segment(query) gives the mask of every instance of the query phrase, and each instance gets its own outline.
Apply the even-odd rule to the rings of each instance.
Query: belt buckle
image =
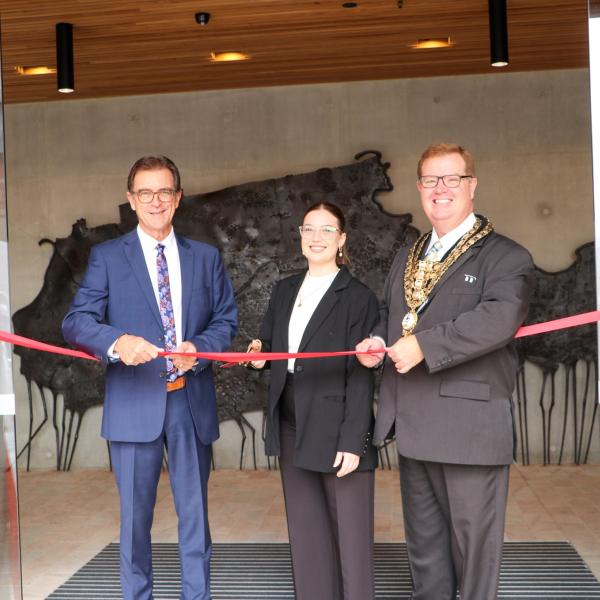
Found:
[[[167,392],[170,392],[179,390],[185,388],[186,383],[185,376],[181,376],[171,382],[166,382],[166,386]]]

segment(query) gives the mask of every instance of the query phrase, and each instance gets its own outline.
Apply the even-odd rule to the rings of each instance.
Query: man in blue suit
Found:
[[[207,485],[210,468],[210,447],[219,435],[213,374],[208,361],[186,356],[157,357],[160,350],[178,352],[225,351],[237,331],[237,312],[232,287],[216,248],[176,235],[171,224],[182,195],[179,172],[173,161],[161,155],[139,158],[129,173],[127,198],[138,219],[138,227],[124,236],[92,247],[85,275],[62,326],[66,341],[91,353],[107,363],[102,436],[110,441],[111,455],[120,497],[121,587],[125,600],[147,600],[152,598],[151,529],[164,448],[168,449],[170,481],[179,521],[178,530],[182,577],[181,600],[210,600],[209,563],[212,548],[207,515]]]

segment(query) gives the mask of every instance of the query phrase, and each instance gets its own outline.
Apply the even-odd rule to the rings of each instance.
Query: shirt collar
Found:
[[[472,228],[476,221],[475,213],[470,213],[461,224],[440,238],[433,228],[431,236],[428,246],[428,250],[438,239],[442,245],[442,255],[452,248],[456,243],[462,237]]]
[[[143,231],[139,225],[137,227],[137,233],[144,252],[145,253],[156,250],[156,248],[159,243],[165,246],[165,250],[168,251],[172,249],[176,246],[176,239],[173,226],[166,238],[159,242],[154,238]]]

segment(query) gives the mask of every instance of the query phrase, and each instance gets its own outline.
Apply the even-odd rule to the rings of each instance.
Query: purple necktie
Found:
[[[165,246],[159,243],[156,248],[157,250],[157,263],[159,306],[160,314],[164,331],[165,345],[165,350],[169,351],[173,351],[177,348],[175,322],[170,289],[169,275],[167,261],[164,252]],[[167,372],[166,381],[171,382],[177,378],[178,372],[174,365],[172,360],[167,358]]]

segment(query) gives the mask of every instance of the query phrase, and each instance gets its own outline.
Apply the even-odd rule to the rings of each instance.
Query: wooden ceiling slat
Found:
[[[74,23],[76,93],[67,98],[81,98],[271,85],[288,85],[334,81],[499,72],[489,66],[487,4],[481,0],[405,0],[403,9],[398,9],[396,0],[360,0],[358,9],[342,9],[340,0],[203,0],[133,0],[0,0],[3,53],[4,96],[6,103],[66,99],[55,91],[55,76],[23,77],[14,72],[15,65],[55,65],[54,24],[60,20]],[[586,67],[588,58],[587,21],[587,0],[556,0],[541,6],[538,0],[511,0],[509,7],[510,70]],[[416,51],[408,46],[418,38],[450,36],[456,44],[447,50]],[[253,59],[239,64],[212,64],[208,59],[210,51],[237,50],[248,52]],[[208,27],[198,27],[192,15],[200,9],[212,14]]]

